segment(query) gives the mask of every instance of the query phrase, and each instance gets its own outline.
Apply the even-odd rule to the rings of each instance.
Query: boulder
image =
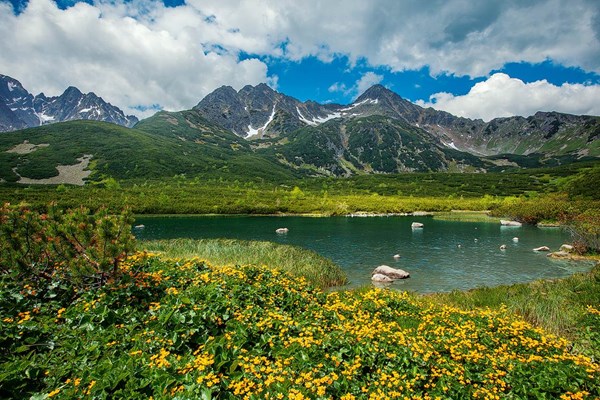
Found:
[[[519,222],[510,220],[501,220],[500,222],[502,226],[511,226],[518,227],[523,225]]]
[[[393,279],[385,275],[381,274],[373,274],[371,279],[372,279],[373,282],[386,283],[390,283],[394,281]]]
[[[277,230],[276,228],[276,233],[281,234],[283,234],[288,233],[289,229],[287,228],[278,228]]]
[[[409,277],[410,275],[409,273],[401,269],[397,269],[386,265],[380,265],[372,272],[372,276],[379,275],[383,275],[388,277],[393,280],[398,279],[404,279]]]
[[[546,252],[550,251],[550,248],[547,246],[539,246],[541,247],[534,248],[533,251],[540,252]]]
[[[574,247],[572,245],[566,244],[562,244],[559,250],[561,252],[563,252],[570,253],[574,251]]]
[[[569,257],[572,255],[568,252],[564,251],[560,251],[556,252],[550,253],[546,256],[550,257],[559,258],[564,258]]]
[[[507,246],[505,245],[501,245],[500,248],[500,250],[506,250]]]
[[[411,225],[412,230],[413,229],[418,228],[423,228],[423,223],[415,222],[414,221]]]
[[[398,254],[396,254],[392,257],[395,259],[398,259],[402,257]]]
[[[513,237],[512,241],[516,243],[520,242],[519,241],[519,238],[517,237]]]

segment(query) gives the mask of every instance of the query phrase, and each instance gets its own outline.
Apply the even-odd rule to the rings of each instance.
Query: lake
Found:
[[[593,263],[549,259],[545,253],[533,252],[533,248],[545,245],[556,251],[561,244],[570,242],[570,236],[560,228],[516,227],[502,227],[499,223],[443,221],[428,217],[322,217],[228,216],[151,216],[137,218],[135,223],[144,225],[145,229],[135,229],[136,238],[143,240],[182,238],[229,238],[268,241],[305,247],[331,259],[343,268],[350,282],[348,287],[370,285],[371,272],[376,266],[384,264],[409,271],[411,278],[396,282],[390,287],[402,290],[409,290],[421,293],[440,292],[531,281],[538,279],[558,278],[590,270]],[[411,222],[424,223],[423,229],[411,229]],[[288,234],[278,234],[274,231],[282,226],[289,229]],[[506,250],[499,250],[504,243]],[[401,255],[399,259],[393,258],[397,254]],[[512,240],[518,236],[518,243]]]

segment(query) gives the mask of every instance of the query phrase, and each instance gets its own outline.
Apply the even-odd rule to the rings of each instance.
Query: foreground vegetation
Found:
[[[87,209],[34,211],[26,207],[3,206],[0,213],[0,310],[0,398],[202,398],[206,399],[319,398],[345,399],[362,398],[599,398],[600,364],[588,356],[597,356],[600,327],[599,270],[555,284],[535,284],[445,297],[422,297],[399,292],[374,289],[326,293],[308,283],[306,279],[264,266],[216,265],[197,258],[171,258],[140,252],[132,254],[131,214],[110,215],[104,210],[92,215]],[[523,320],[517,306],[529,288],[533,288],[539,314],[552,313],[555,307],[573,307],[586,318],[572,321],[584,332],[576,346]],[[216,242],[157,244],[153,245],[171,253],[196,247],[209,253]],[[258,254],[276,253],[271,262],[279,263],[276,249],[258,243]],[[234,243],[232,252],[242,251],[247,254],[246,243]]]
[[[3,310],[0,391],[3,397],[37,397],[70,398],[87,396],[129,398],[278,398],[281,394],[289,398],[495,398],[505,397],[526,398],[592,398],[600,396],[600,366],[587,357],[571,353],[567,342],[531,326],[506,309],[463,311],[450,306],[432,306],[405,293],[377,290],[324,293],[279,271],[256,267],[219,267],[197,260],[169,260],[137,254],[120,265],[122,279],[99,289],[80,293],[72,300],[4,278],[0,298]],[[600,310],[590,306],[589,313],[598,319]]]
[[[341,268],[330,260],[312,251],[294,246],[267,242],[226,239],[205,239],[199,240],[183,239],[138,242],[138,248],[172,258],[182,258],[189,259],[197,257],[214,265],[242,265],[269,266],[284,271],[294,278],[305,278],[311,285],[323,289],[344,284],[347,280]]]
[[[465,291],[454,291],[450,293],[442,293],[426,296],[429,300],[436,304],[454,306],[464,310],[477,310],[487,308],[498,310],[503,309],[520,316],[528,322],[547,331],[570,340],[572,344],[572,351],[576,353],[585,353],[600,361],[600,315],[594,311],[600,304],[600,262],[589,273],[573,275],[563,279],[555,280],[537,281],[525,284],[518,284],[488,288],[482,288]],[[596,257],[597,263],[600,258]]]

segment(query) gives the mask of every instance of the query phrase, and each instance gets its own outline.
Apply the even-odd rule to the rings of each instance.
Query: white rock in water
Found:
[[[571,245],[567,244],[563,244],[558,251],[565,252],[569,253],[574,251],[574,247]]]
[[[500,250],[506,250],[507,246],[505,245],[501,245],[500,248]]]
[[[512,241],[516,243],[519,242],[519,238],[517,237],[513,237]]]
[[[522,226],[522,224],[520,222],[507,220],[502,220],[500,221],[501,225],[506,226],[516,226],[514,227]]]
[[[545,252],[550,251],[550,248],[547,246],[539,246],[541,247],[534,248],[533,251],[540,252],[544,251]]]
[[[386,265],[381,265],[376,268],[372,273],[373,276],[379,274],[384,275],[392,279],[404,279],[409,277],[410,275],[409,273],[401,269],[397,269]]]
[[[398,254],[396,254],[392,257],[395,259],[398,259],[402,257]]]
[[[423,223],[415,222],[414,221],[411,225],[411,228],[415,229],[416,228],[423,228]]]
[[[393,279],[385,275],[381,274],[373,274],[371,278],[373,282],[378,282],[389,283],[393,282]]]
[[[289,229],[287,228],[278,228],[277,230],[276,228],[276,233],[282,234],[287,233],[288,233]]]

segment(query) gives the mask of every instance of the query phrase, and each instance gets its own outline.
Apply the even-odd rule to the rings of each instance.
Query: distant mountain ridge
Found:
[[[199,102],[193,109],[173,112],[161,111],[129,128],[93,121],[70,121],[47,125],[44,121],[80,119],[87,114],[98,117],[98,97],[92,94],[84,95],[75,88],[69,88],[59,97],[32,96],[15,81],[4,80],[0,88],[0,96],[10,101],[0,102],[0,123],[13,128],[28,123],[37,127],[0,134],[0,182],[19,182],[23,179],[46,179],[56,176],[59,166],[77,166],[82,158],[90,161],[91,179],[100,179],[104,176],[127,179],[171,177],[175,175],[223,177],[228,176],[270,179],[274,177],[341,176],[411,172],[489,172],[516,168],[549,167],[581,161],[597,161],[600,157],[600,117],[571,115],[554,112],[539,112],[529,117],[498,118],[488,122],[457,117],[445,112],[418,106],[379,84],[371,87],[349,105],[321,104],[311,101],[303,102],[274,90],[265,84],[246,86],[238,91],[228,86],[218,88]]]
[[[259,137],[268,136],[269,132],[277,134],[299,128],[305,125],[316,125],[330,119],[331,115],[341,106],[328,104],[324,105],[311,101],[303,102],[275,91],[266,84],[262,83],[254,87],[248,85],[236,92],[231,86],[222,86],[205,97],[193,109],[199,111],[203,117],[243,137]],[[290,124],[280,131],[268,128],[275,121],[283,119],[289,119]]]
[[[0,74],[0,131],[11,131],[44,125],[50,123],[77,120],[93,120],[109,122],[131,128],[139,120],[133,115],[126,116],[119,108],[108,103],[93,93],[84,94],[74,87],[67,88],[63,94],[59,96],[48,97],[41,93],[35,96],[27,91],[18,80]]]
[[[245,138],[255,139],[276,137],[306,126],[316,127],[333,119],[347,120],[378,115],[400,120],[424,131],[446,148],[467,152],[480,156],[492,156],[504,153],[526,155],[539,152],[552,155],[577,154],[581,156],[600,156],[600,147],[597,140],[600,136],[600,116],[579,116],[554,112],[539,112],[527,118],[518,116],[505,118],[497,118],[488,122],[459,117],[431,108],[423,108],[402,98],[397,94],[381,85],[374,85],[349,105],[327,104],[323,105],[312,101],[303,102],[275,91],[265,84],[246,86],[237,92],[231,87],[223,86],[205,97],[194,108],[206,119]]]

